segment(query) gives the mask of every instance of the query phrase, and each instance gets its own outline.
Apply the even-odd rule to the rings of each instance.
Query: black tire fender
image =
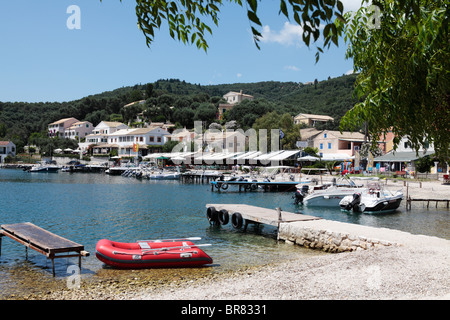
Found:
[[[213,222],[215,223],[218,222],[218,211],[214,208],[216,207],[208,207],[207,210],[207,217],[210,223]]]
[[[229,220],[229,215],[227,210],[223,209],[218,212],[218,220],[222,226],[228,224]]]
[[[231,223],[233,227],[237,229],[241,228],[243,224],[243,220],[242,215],[238,212],[234,212],[231,218]]]

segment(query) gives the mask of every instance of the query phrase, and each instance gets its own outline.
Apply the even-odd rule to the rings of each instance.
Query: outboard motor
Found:
[[[309,186],[307,185],[303,185],[301,189],[297,189],[293,197],[295,200],[295,204],[299,204],[304,202],[303,201],[304,197],[308,194]]]
[[[303,185],[301,190],[304,196],[305,195],[309,192],[309,186],[307,185]]]
[[[353,196],[353,200],[349,203],[346,205],[345,210],[352,210],[357,212],[361,211],[359,209],[359,205],[361,201],[361,194],[359,193],[354,193]]]
[[[302,191],[297,189],[293,197],[294,199],[294,203],[297,205],[301,203],[303,203],[304,193],[303,195]]]

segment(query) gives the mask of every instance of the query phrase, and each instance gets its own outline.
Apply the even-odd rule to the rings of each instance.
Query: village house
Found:
[[[223,118],[223,114],[227,111],[232,109],[233,108],[235,104],[242,102],[242,101],[248,99],[248,100],[252,100],[255,98],[252,96],[247,94],[243,94],[241,89],[240,92],[235,92],[231,91],[224,95],[223,97],[227,102],[227,104],[219,104],[218,111],[218,118],[221,119]]]
[[[168,141],[175,141],[184,144],[183,148],[184,149],[179,151],[186,152],[191,149],[191,142],[195,142],[194,141],[196,135],[194,131],[187,130],[186,128],[182,129],[178,129],[176,130],[171,134],[167,136]]]
[[[3,163],[5,158],[8,156],[14,157],[16,154],[16,148],[15,144],[11,141],[0,141],[0,163]]]
[[[213,130],[207,130],[203,136],[196,139],[196,143],[203,146],[205,152],[244,152],[245,150],[246,136],[241,131],[227,130],[223,131]]]
[[[108,144],[113,148],[117,148],[119,157],[127,156],[129,157],[140,156],[144,156],[151,152],[151,148],[156,146],[161,148],[167,141],[168,131],[158,126],[152,126],[148,128],[125,129],[120,130],[108,135]]]
[[[375,158],[374,160],[377,170],[382,172],[387,171],[403,171],[414,172],[416,169],[416,161],[423,157],[427,156],[431,156],[435,153],[434,151],[434,147],[432,143],[425,146],[428,148],[420,148],[417,153],[412,147],[407,137],[402,137],[396,149],[396,150],[391,149],[390,151],[383,155]],[[437,173],[438,169],[437,163],[432,169],[432,173]],[[448,170],[447,164],[441,164],[444,170]]]
[[[307,114],[301,113],[294,117],[294,124],[304,124],[308,126],[309,127],[313,127],[318,123],[325,123],[329,121],[334,121],[334,118],[331,117],[326,115],[321,115]]]
[[[318,130],[314,128],[300,129],[302,140],[308,142],[308,147],[317,148],[319,154],[323,160],[344,160],[349,159],[354,156],[356,151],[359,151],[361,145],[364,141],[364,134],[357,132],[343,132],[328,130]]]
[[[81,121],[73,123],[66,131],[65,129],[64,136],[65,138],[76,139],[80,139],[84,138],[93,131],[93,125],[91,122],[87,121]]]
[[[53,122],[48,125],[48,136],[50,137],[54,137],[58,136],[61,137],[65,137],[65,131],[69,129],[73,124],[79,122],[79,120],[75,118],[71,117],[72,118],[66,118]]]
[[[85,142],[79,143],[79,147],[82,152],[86,151],[90,148],[92,148],[93,154],[109,154],[112,148],[118,146],[112,146],[108,145],[108,135],[122,129],[126,129],[129,127],[121,122],[105,121],[101,121],[94,129],[93,127],[92,133],[85,136]]]

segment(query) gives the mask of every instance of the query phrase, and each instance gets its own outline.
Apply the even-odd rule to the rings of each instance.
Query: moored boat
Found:
[[[180,239],[170,240],[145,240],[132,243],[115,242],[107,239],[99,240],[96,246],[96,255],[99,260],[112,267],[124,269],[152,268],[191,267],[199,267],[212,263],[212,258],[199,248],[201,246],[206,246],[206,244],[200,245],[196,245],[186,238],[187,240]]]
[[[352,195],[348,195],[341,200],[339,204],[342,210],[355,212],[376,213],[387,213],[396,211],[399,207],[403,198],[403,194],[400,190],[395,193],[385,189],[378,183],[368,184],[368,188],[363,190],[360,192],[356,192]]]
[[[352,180],[345,177],[336,181],[332,184],[317,186],[313,186],[311,191],[306,185],[298,185],[297,188],[295,195],[294,193],[295,204],[299,204],[301,203],[306,206],[339,207],[339,203],[345,196],[352,195],[356,192],[364,190],[363,185],[358,185]]]

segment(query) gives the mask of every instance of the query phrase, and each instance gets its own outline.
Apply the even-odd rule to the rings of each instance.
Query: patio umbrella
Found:
[[[320,158],[308,155],[307,156],[301,157],[296,160],[300,161],[319,161],[320,159]]]

